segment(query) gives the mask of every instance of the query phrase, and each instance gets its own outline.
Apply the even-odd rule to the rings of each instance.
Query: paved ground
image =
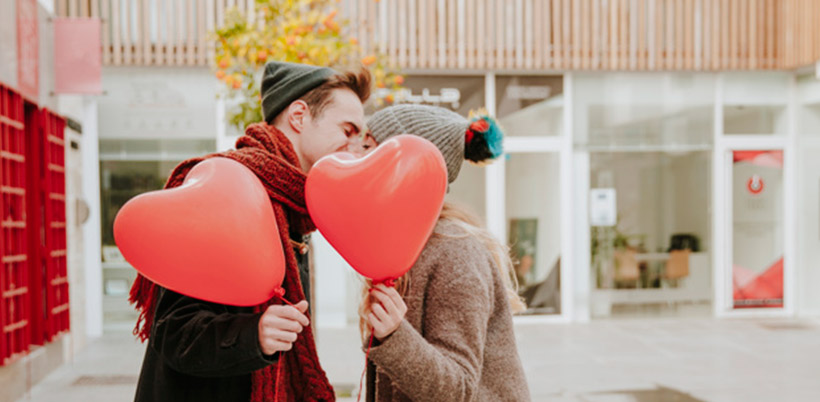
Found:
[[[603,321],[572,325],[521,325],[516,328],[520,352],[534,400],[539,401],[815,401],[820,400],[820,321],[761,320],[739,321],[721,321],[706,319],[644,319]],[[132,400],[136,378],[144,349],[128,333],[109,333],[35,387],[23,401],[112,402]],[[339,391],[348,392],[358,385],[364,355],[356,349],[357,337],[355,329],[326,329],[319,332],[320,356],[331,380]]]

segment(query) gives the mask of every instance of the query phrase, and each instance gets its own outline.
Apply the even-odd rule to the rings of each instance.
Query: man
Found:
[[[149,341],[136,394],[135,401],[243,401],[326,401],[335,399],[333,390],[319,364],[307,314],[309,297],[308,266],[304,236],[315,229],[307,213],[304,197],[305,175],[316,161],[329,153],[346,150],[360,139],[364,124],[363,104],[370,95],[370,76],[367,71],[339,73],[329,69],[287,63],[271,62],[266,65],[261,87],[264,122],[252,124],[238,141],[236,150],[185,161],[176,167],[165,188],[181,185],[188,171],[197,163],[209,157],[227,157],[238,161],[256,173],[270,195],[286,257],[285,295],[253,308],[222,305],[191,298],[160,287],[139,276],[131,291],[131,299],[141,313],[134,333]]]

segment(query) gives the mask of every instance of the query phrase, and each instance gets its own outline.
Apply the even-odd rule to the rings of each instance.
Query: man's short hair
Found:
[[[363,67],[356,71],[350,71],[337,73],[331,76],[322,84],[299,98],[307,104],[312,118],[316,119],[320,118],[324,110],[332,101],[331,95],[334,89],[348,89],[354,92],[363,104],[368,100],[371,94],[371,85],[372,79],[370,71]]]

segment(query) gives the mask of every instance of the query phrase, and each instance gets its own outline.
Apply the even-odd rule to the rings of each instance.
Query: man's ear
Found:
[[[301,133],[309,118],[309,109],[307,104],[302,100],[296,100],[289,105],[287,111],[287,121],[294,132]]]

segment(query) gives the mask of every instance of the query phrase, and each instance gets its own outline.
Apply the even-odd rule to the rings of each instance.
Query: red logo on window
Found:
[[[762,178],[757,175],[753,175],[747,182],[747,188],[750,193],[755,195],[759,194],[763,191],[764,187],[764,183]]]

